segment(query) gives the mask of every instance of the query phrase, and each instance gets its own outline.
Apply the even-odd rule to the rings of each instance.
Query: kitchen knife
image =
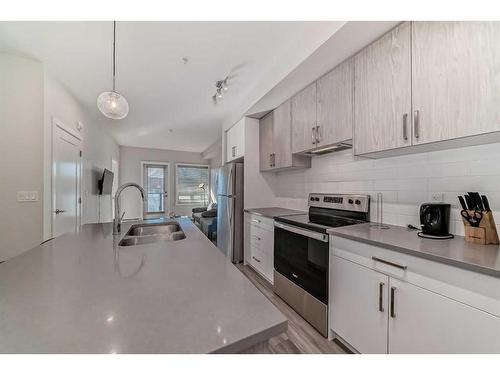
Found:
[[[464,196],[464,197],[467,203],[468,209],[469,210],[474,210],[475,206],[475,205],[471,197],[467,194],[465,195]]]
[[[482,204],[481,198],[478,192],[468,192],[468,194],[471,198],[474,203],[474,209],[475,209],[479,211],[483,211],[484,209],[483,205]]]
[[[462,207],[463,210],[467,210],[468,208],[463,197],[462,196],[458,196],[458,198]]]
[[[491,211],[488,199],[487,198],[485,195],[483,195],[481,196],[485,211],[489,212],[490,211]]]

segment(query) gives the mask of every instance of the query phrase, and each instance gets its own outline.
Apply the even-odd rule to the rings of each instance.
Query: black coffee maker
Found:
[[[450,211],[451,205],[446,203],[437,203],[434,202],[430,203],[423,203],[420,208],[420,222],[422,231],[418,233],[419,237],[434,239],[446,239],[453,238],[453,235],[449,233]]]

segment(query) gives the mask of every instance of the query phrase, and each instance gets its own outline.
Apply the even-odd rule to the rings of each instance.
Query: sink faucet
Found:
[[[130,187],[136,187],[140,192],[142,197],[143,205],[143,219],[145,218],[146,206],[146,194],[143,188],[139,185],[135,183],[125,183],[118,188],[114,198],[115,202],[115,213],[113,223],[113,235],[117,235],[117,234],[121,233],[121,225],[124,213],[120,217],[120,197],[121,193],[125,188]]]

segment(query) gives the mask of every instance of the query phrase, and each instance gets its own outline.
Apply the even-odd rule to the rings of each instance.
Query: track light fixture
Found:
[[[216,104],[223,99],[224,94],[228,91],[228,77],[226,77],[222,80],[220,80],[215,83],[216,89],[215,93],[212,96],[213,103]]]

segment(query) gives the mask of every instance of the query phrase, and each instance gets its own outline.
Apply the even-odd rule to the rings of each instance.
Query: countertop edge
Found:
[[[248,208],[244,209],[244,212],[255,215],[268,218],[270,219],[274,219],[277,217],[285,216],[289,216],[299,214],[304,214],[308,212],[304,211],[298,210],[293,209],[278,207],[258,207],[254,208]],[[275,215],[267,214],[260,211],[262,210],[273,210],[271,209],[278,210],[289,211],[289,213],[283,214]]]
[[[268,329],[225,346],[217,349],[208,354],[235,354],[239,353],[256,345],[264,342],[287,331],[288,327],[288,318],[285,321],[269,327]]]
[[[333,229],[328,232],[331,236],[340,237],[371,245],[379,246],[391,250],[409,255],[418,257],[456,267],[498,278],[500,278],[500,271],[493,269],[487,268],[473,264],[459,261],[431,254],[410,249],[390,244],[385,242],[362,238],[343,233],[338,233]]]

